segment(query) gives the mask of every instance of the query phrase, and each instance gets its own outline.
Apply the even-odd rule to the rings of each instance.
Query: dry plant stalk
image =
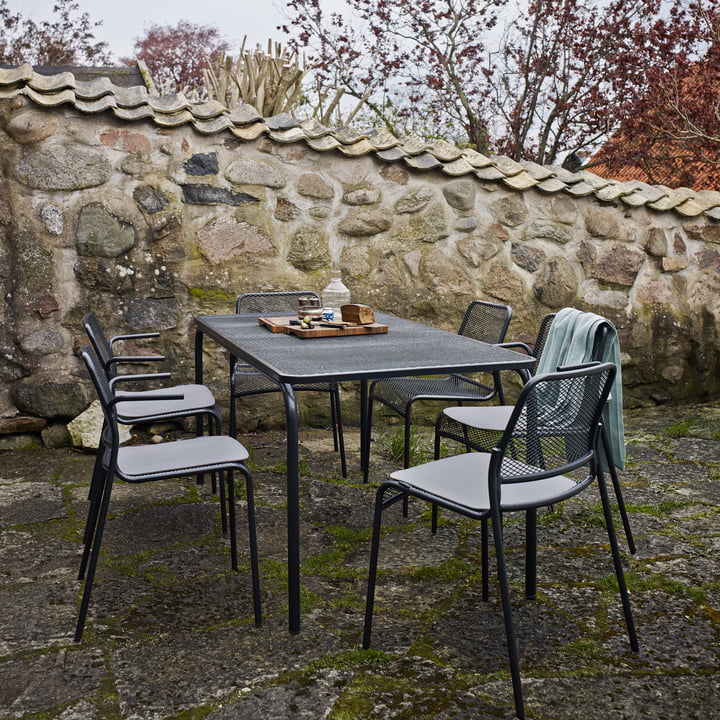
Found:
[[[279,43],[269,40],[266,53],[258,46],[253,50],[246,50],[247,37],[245,37],[237,57],[223,56],[215,70],[211,67],[203,72],[208,98],[219,101],[230,109],[242,102],[254,106],[263,117],[270,117],[282,113],[291,113],[297,106],[302,94],[302,83],[310,68],[295,54],[289,55],[287,50]],[[369,90],[343,122],[338,106],[344,93],[343,89],[333,88],[333,100],[324,108],[330,91],[318,85],[316,89],[317,96],[315,102],[309,101],[312,113],[324,125],[330,124],[334,112],[336,116],[335,125],[348,125],[357,114],[369,95]]]
[[[208,96],[231,108],[242,102],[249,104],[255,107],[262,116],[267,117],[290,111],[297,104],[302,88],[302,81],[308,71],[303,60],[302,66],[297,55],[290,56],[285,48],[279,43],[268,42],[267,52],[263,52],[258,45],[255,50],[248,50],[244,47],[248,38],[244,38],[238,57],[223,56],[217,70],[210,68],[204,72]]]

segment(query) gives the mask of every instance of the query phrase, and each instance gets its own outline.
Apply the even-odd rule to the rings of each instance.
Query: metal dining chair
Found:
[[[252,477],[245,463],[249,456],[247,449],[235,439],[221,435],[199,436],[188,439],[156,444],[121,446],[118,431],[118,407],[129,402],[145,402],[144,398],[122,398],[114,393],[103,367],[92,349],[86,345],[80,352],[91,378],[104,413],[103,440],[99,449],[101,473],[100,480],[92,478],[98,484],[97,491],[91,494],[84,538],[84,547],[78,578],[85,581],[74,640],[80,641],[82,637],[98,562],[104,529],[115,478],[134,484],[192,476],[207,473],[221,473],[225,480],[221,485],[221,505],[225,505],[223,488],[227,489],[229,516],[231,567],[238,570],[234,487],[233,472],[240,471],[245,478],[253,600],[255,623],[258,627],[262,624],[253,486]],[[164,401],[182,400],[178,393],[169,391],[159,397]]]
[[[616,370],[613,363],[594,363],[589,366],[566,369],[555,373],[536,375],[523,387],[506,427],[492,452],[463,453],[395,472],[378,489],[376,495],[362,648],[370,648],[383,512],[397,502],[412,496],[471,519],[492,521],[495,552],[516,712],[518,718],[525,718],[524,704],[505,556],[502,518],[505,513],[549,506],[579,494],[597,482],[630,644],[634,651],[639,647],[598,446],[603,412]],[[402,544],[410,539],[403,533]]]
[[[435,459],[439,458],[442,439],[449,439],[463,444],[468,451],[490,452],[506,429],[514,407],[506,404],[497,406],[447,407],[438,415],[435,431]],[[636,553],[636,547],[605,423],[600,432],[600,439],[604,468],[609,472],[630,554]],[[582,362],[602,361],[610,359],[612,344],[618,341],[611,323],[599,317],[597,323],[585,326],[593,336],[580,339],[580,345],[588,349],[586,356],[581,358]],[[535,597],[536,577],[536,543],[537,521],[535,509],[529,509],[526,519],[526,597],[531,598]],[[552,313],[543,318],[533,350],[536,360],[534,372],[542,365],[544,350],[548,341],[552,343],[552,325],[557,313]],[[482,561],[486,566],[488,551],[488,535],[487,520],[483,520],[481,529]],[[617,394],[621,379],[619,368],[613,382],[613,391]],[[434,533],[437,527],[437,508],[433,507],[431,527]],[[483,596],[487,597],[487,578],[483,586]],[[562,362],[564,357],[561,351],[558,356]],[[563,337],[563,345],[568,341]]]
[[[404,419],[404,445],[403,466],[408,468],[410,461],[411,410],[414,404],[420,401],[446,401],[461,404],[465,402],[487,402],[497,395],[502,403],[504,399],[499,374],[493,374],[493,385],[488,385],[478,380],[459,374],[453,374],[443,378],[421,377],[401,377],[376,380],[370,386],[366,424],[364,431],[366,440],[364,444],[366,457],[362,459],[366,481],[368,472],[370,439],[374,401],[381,403]],[[512,316],[512,309],[508,306],[479,300],[475,300],[468,306],[457,334],[494,345],[503,342]]]
[[[210,389],[201,384],[183,384],[152,389],[131,391],[119,389],[121,384],[137,382],[138,376],[134,374],[120,375],[117,368],[121,365],[135,365],[164,361],[165,357],[161,355],[124,355],[115,353],[115,343],[160,337],[158,332],[149,332],[118,335],[109,338],[96,315],[90,311],[83,317],[83,326],[103,370],[111,386],[121,400],[116,407],[118,422],[128,426],[149,424],[193,418],[207,421],[209,434],[222,434],[221,410]],[[169,378],[169,373],[157,373],[143,376],[144,381],[156,381]],[[212,491],[217,492],[217,479],[213,472],[212,479]],[[223,531],[227,530],[225,510],[222,514]],[[90,494],[94,491],[95,483],[91,483]],[[198,476],[198,482],[202,482],[202,476]],[[166,399],[172,394],[175,399]]]
[[[230,361],[230,400],[229,435],[235,438],[237,430],[236,398],[281,391],[278,384],[263,373],[231,356]],[[239,296],[236,303],[236,313],[248,315],[297,315],[299,297],[312,297],[320,299],[317,293],[310,291],[283,291],[281,292],[268,292],[246,293]],[[314,382],[293,385],[293,391],[307,391],[328,393],[330,397],[331,419],[334,447],[340,454],[342,478],[347,478],[347,470],[339,386],[337,382]]]
[[[184,384],[157,389],[134,391],[118,391],[123,398],[131,402],[121,403],[117,410],[119,421],[123,424],[143,424],[195,416],[199,414],[207,416],[213,434],[220,434],[222,422],[220,409],[211,391],[206,386],[199,384]],[[135,380],[134,376],[123,376],[118,373],[118,366],[124,364],[144,364],[166,360],[163,355],[120,355],[115,352],[115,344],[120,342],[159,337],[159,332],[151,332],[119,335],[108,338],[95,313],[89,312],[83,318],[84,329],[109,381],[114,385]],[[158,395],[167,395],[168,393],[177,394],[181,399],[158,401]]]

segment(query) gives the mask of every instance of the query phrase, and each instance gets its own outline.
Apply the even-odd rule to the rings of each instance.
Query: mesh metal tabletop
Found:
[[[357,380],[404,375],[413,375],[531,368],[532,360],[521,354],[418,323],[382,313],[376,313],[376,321],[388,325],[387,334],[313,338],[308,339],[282,333],[273,333],[257,323],[257,316],[221,315],[196,317],[195,321],[199,330],[226,348],[237,357],[244,360],[279,382],[297,383],[318,380],[330,381]]]

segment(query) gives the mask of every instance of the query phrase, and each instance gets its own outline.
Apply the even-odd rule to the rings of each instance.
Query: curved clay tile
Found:
[[[523,170],[523,171],[517,174],[505,177],[503,181],[508,186],[515,190],[522,191],[527,190],[537,185],[538,181],[527,172]]]
[[[167,114],[190,110],[191,105],[183,93],[175,93],[177,94],[159,96],[148,94],[147,99],[148,105],[157,113]]]
[[[161,127],[170,128],[194,122],[195,118],[189,110],[181,110],[177,112],[167,113],[160,113],[156,112],[154,116],[154,122]]]
[[[614,201],[619,199],[634,192],[636,187],[634,182],[627,183],[615,182],[601,188],[595,192],[596,197],[603,201]]]
[[[510,176],[524,172],[523,166],[519,163],[505,156],[492,155],[490,159],[493,165],[505,175]]]
[[[543,192],[550,194],[558,193],[566,190],[568,186],[556,177],[552,176],[540,181],[536,187]]]
[[[427,151],[429,147],[429,143],[415,136],[410,136],[401,143],[402,148],[407,155],[419,155],[419,154]]]
[[[584,180],[579,181],[579,182],[566,186],[567,192],[575,197],[586,197],[595,193],[595,188],[589,183]]]
[[[341,144],[335,137],[329,134],[323,135],[325,136],[311,137],[306,140],[307,144],[313,149],[320,152],[337,149]]]
[[[379,150],[375,153],[378,158],[386,162],[396,162],[407,157],[407,153],[399,146],[395,146],[384,150]]]
[[[242,103],[229,110],[228,116],[235,125],[251,125],[264,120],[255,107],[245,103]]]
[[[443,166],[442,162],[438,160],[435,156],[428,152],[424,152],[416,155],[409,155],[405,157],[405,163],[412,167],[422,170],[438,169]]]
[[[152,119],[156,116],[150,105],[145,104],[134,107],[123,107],[119,106],[113,109],[114,114],[120,119],[125,121],[130,122],[146,119]]]
[[[525,161],[519,161],[523,168],[534,178],[539,181],[542,181],[548,178],[554,177],[554,174],[550,168],[531,161],[523,160]]]
[[[401,141],[396,137],[386,128],[373,128],[367,135],[368,141],[378,150],[382,150],[397,146]]]
[[[306,139],[302,129],[298,126],[282,130],[273,130],[273,129],[266,119],[266,124],[270,130],[270,137],[274,140],[281,143],[292,143],[302,141]]]
[[[188,108],[195,117],[202,120],[206,120],[217,117],[221,115],[227,115],[227,109],[223,104],[216,100],[210,100],[205,102],[197,104],[193,104]],[[232,121],[228,118],[231,125]]]
[[[480,168],[476,168],[474,174],[480,179],[486,181],[496,181],[505,179],[506,175],[494,165],[490,165]]]
[[[117,108],[117,103],[115,97],[112,95],[107,95],[97,99],[89,101],[80,100],[76,98],[75,103],[76,110],[90,114],[95,114]]]
[[[149,94],[146,88],[142,86],[135,86],[126,88],[114,86],[114,93],[119,107],[134,108],[143,105],[147,105]]]
[[[655,210],[664,211],[673,210],[694,194],[694,192],[688,188],[681,188],[677,189],[667,188],[667,194],[662,198],[650,204],[648,206]]]
[[[233,127],[231,120],[225,115],[220,115],[205,119],[196,117],[192,124],[195,129],[202,134],[207,135],[216,134]]]
[[[340,127],[332,129],[328,132],[332,135],[344,145],[351,145],[367,138],[366,134],[355,129],[349,126],[342,126]]]
[[[308,119],[300,121],[300,126],[308,138],[318,138],[328,134],[331,129],[321,123],[315,118],[308,118]]]
[[[451,162],[462,156],[462,150],[455,145],[453,145],[443,140],[437,140],[429,144],[428,151],[435,157],[442,162]]]
[[[73,89],[69,88],[53,92],[44,93],[36,91],[32,88],[28,86],[24,90],[25,95],[34,102],[44,107],[54,107],[66,103],[75,104],[75,94]]]
[[[485,155],[471,148],[464,148],[462,152],[463,157],[475,168],[481,168],[486,167],[492,164],[492,160]]]
[[[32,77],[34,72],[32,66],[26,62],[16,68],[0,68],[0,85],[5,86],[14,85],[22,83],[27,83]]]
[[[88,81],[76,81],[75,90],[75,94],[77,98],[88,101],[98,99],[106,95],[113,94],[115,87],[108,77],[98,77]]]
[[[34,72],[31,78],[27,81],[27,85],[31,88],[40,92],[55,92],[70,88],[75,88],[76,82],[74,75],[71,72],[67,71],[54,75],[44,75]]]
[[[299,128],[300,122],[291,115],[287,113],[281,113],[264,119],[265,123],[270,130],[281,131]]]
[[[233,135],[244,141],[251,141],[256,139],[263,134],[269,132],[269,130],[263,122],[256,122],[252,124],[239,126],[234,126],[229,129]]]
[[[355,142],[350,144],[340,144],[338,150],[347,156],[354,157],[358,157],[375,151],[377,149],[364,137]]]
[[[461,156],[455,160],[445,163],[442,169],[447,174],[453,176],[460,176],[474,172],[475,168],[463,157]]]

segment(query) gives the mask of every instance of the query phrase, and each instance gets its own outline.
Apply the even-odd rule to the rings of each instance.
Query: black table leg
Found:
[[[298,419],[296,398],[292,386],[281,382],[280,387],[283,395],[286,412],[287,513],[288,563],[288,597],[289,631],[293,633],[300,633],[300,528],[299,483]]]

